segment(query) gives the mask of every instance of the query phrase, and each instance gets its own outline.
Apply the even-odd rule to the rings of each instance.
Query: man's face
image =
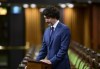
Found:
[[[54,23],[55,18],[54,20],[53,18],[44,16],[46,24],[47,22],[49,26],[50,25],[53,25]]]

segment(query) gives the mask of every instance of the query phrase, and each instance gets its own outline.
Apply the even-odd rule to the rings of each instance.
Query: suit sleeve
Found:
[[[56,64],[57,62],[62,60],[66,54],[70,43],[70,33],[69,29],[64,29],[64,30],[61,35],[61,46],[57,54],[51,59],[50,60],[52,64]]]
[[[43,37],[42,47],[39,52],[39,54],[36,59],[36,61],[40,61],[40,60],[45,58],[47,54],[47,47],[45,41],[45,39]]]

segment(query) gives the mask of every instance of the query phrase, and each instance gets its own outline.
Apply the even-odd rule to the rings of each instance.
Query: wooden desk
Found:
[[[25,69],[51,69],[51,65],[49,64],[45,64],[47,63],[33,61],[31,60],[32,61],[28,61],[27,66],[27,68]]]

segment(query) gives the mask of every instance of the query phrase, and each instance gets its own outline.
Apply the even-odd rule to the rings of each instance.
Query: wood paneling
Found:
[[[83,44],[84,40],[83,42],[84,36],[83,37],[84,31],[84,8],[70,8],[72,9],[68,8],[65,8],[64,11],[64,21],[66,25],[68,25],[71,30],[72,40],[74,40],[82,44]]]
[[[72,38],[72,40],[76,41],[81,44],[87,47],[91,48],[96,51],[98,52],[100,48],[100,35],[99,37],[100,33],[100,13],[99,15],[100,11],[100,6],[95,4],[94,4],[90,6],[80,7],[76,7],[71,9],[67,8],[64,9],[64,20],[65,24],[69,26],[71,30]]]
[[[93,49],[95,50],[99,50],[100,46],[99,48],[100,44],[100,6],[94,5],[92,10],[93,12]]]
[[[30,44],[39,45],[41,44],[41,32],[40,19],[40,13],[38,9],[36,8],[28,8],[26,9],[25,10],[26,24],[26,42],[29,42]]]

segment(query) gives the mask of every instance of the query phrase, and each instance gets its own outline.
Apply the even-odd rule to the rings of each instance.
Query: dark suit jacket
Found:
[[[52,65],[53,69],[70,69],[70,65],[67,50],[68,52],[68,48],[70,43],[70,32],[69,28],[65,25],[63,23],[59,22],[55,30],[52,38],[50,42],[49,39],[50,31],[50,27],[47,28],[44,34],[42,47],[36,60],[38,61],[45,58],[47,55],[47,59],[51,61],[52,63]]]

